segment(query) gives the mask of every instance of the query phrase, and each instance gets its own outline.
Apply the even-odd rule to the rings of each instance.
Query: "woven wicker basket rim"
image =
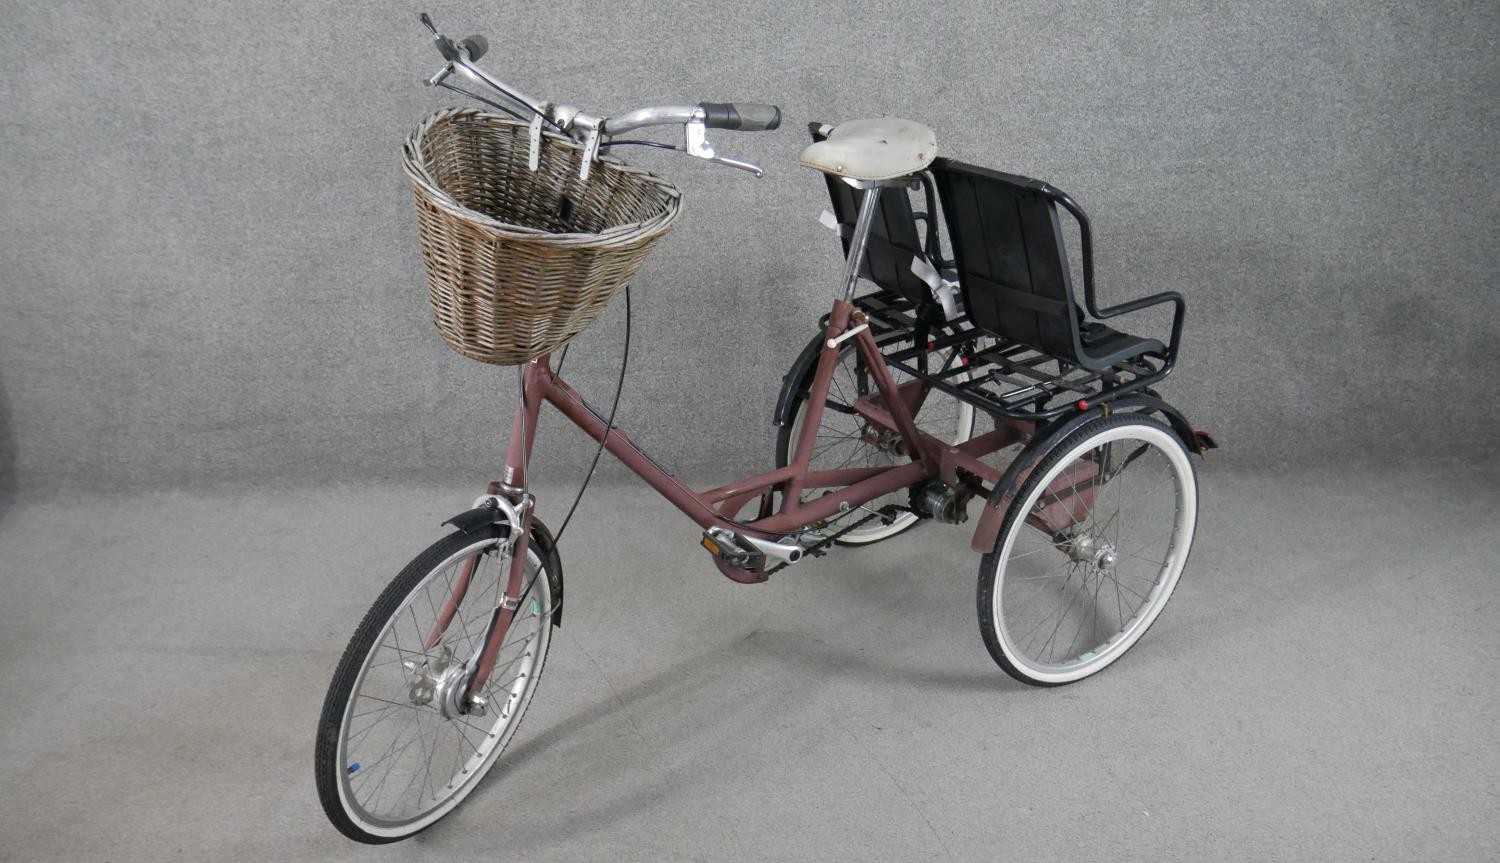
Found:
[[[484,227],[501,236],[534,240],[544,239],[559,246],[592,245],[663,231],[675,221],[680,210],[678,206],[665,206],[659,214],[647,220],[613,226],[598,232],[554,232],[507,223],[461,204],[439,185],[424,165],[419,155],[422,139],[438,124],[458,119],[473,119],[499,126],[528,129],[530,125],[507,117],[470,108],[448,108],[436,112],[422,121],[407,138],[403,148],[403,168],[408,177],[428,194],[434,203],[455,216]],[[614,156],[599,156],[591,170],[618,172],[633,175],[639,180],[656,185],[671,199],[680,199],[680,192],[671,182],[646,170],[629,165]],[[541,134],[557,145],[580,152],[583,148],[581,144],[562,134],[544,129]]]

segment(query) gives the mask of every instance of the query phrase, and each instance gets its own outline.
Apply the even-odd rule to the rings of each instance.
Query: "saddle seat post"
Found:
[[[843,280],[842,300],[852,302],[861,272],[876,211],[880,207],[881,192],[884,188],[908,186],[912,181],[909,176],[894,179],[874,181],[870,180],[857,181],[846,179],[841,181],[865,192],[861,202],[846,258]]]

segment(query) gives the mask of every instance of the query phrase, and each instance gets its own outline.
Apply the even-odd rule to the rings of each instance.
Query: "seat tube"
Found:
[[[865,188],[865,193],[857,218],[846,261],[842,299],[846,302],[852,301],[860,273],[861,264],[866,250],[875,212],[878,206],[881,190],[880,186],[870,185]]]

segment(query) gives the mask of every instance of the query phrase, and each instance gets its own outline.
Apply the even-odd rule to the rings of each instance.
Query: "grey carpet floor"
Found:
[[[472,500],[473,488],[368,488],[68,499],[12,506],[0,527],[0,859],[11,860],[1291,860],[1480,860],[1500,857],[1500,703],[1496,687],[1500,470],[1441,464],[1262,476],[1209,464],[1204,467],[1202,519],[1189,571],[1163,617],[1131,655],[1095,679],[1056,690],[1015,685],[992,664],[977,636],[973,591],[978,557],[967,550],[967,529],[929,524],[894,542],[808,562],[760,586],[733,585],[711,569],[691,523],[639,486],[601,486],[563,542],[568,608],[538,695],[506,760],[458,812],[414,841],[375,850],[347,842],[325,822],[312,788],[311,747],[317,714],[338,653],[368,604],[399,567],[440,533],[437,523]]]

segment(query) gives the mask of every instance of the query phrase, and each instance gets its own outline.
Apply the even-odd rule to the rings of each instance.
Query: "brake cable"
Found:
[[[632,324],[631,303],[631,289],[628,283],[624,289],[625,301],[625,332],[619,376],[604,434],[600,436],[599,443],[588,471],[567,513],[554,537],[554,542],[559,543],[595,473],[609,435],[614,427],[616,413],[618,408],[629,359]]]

